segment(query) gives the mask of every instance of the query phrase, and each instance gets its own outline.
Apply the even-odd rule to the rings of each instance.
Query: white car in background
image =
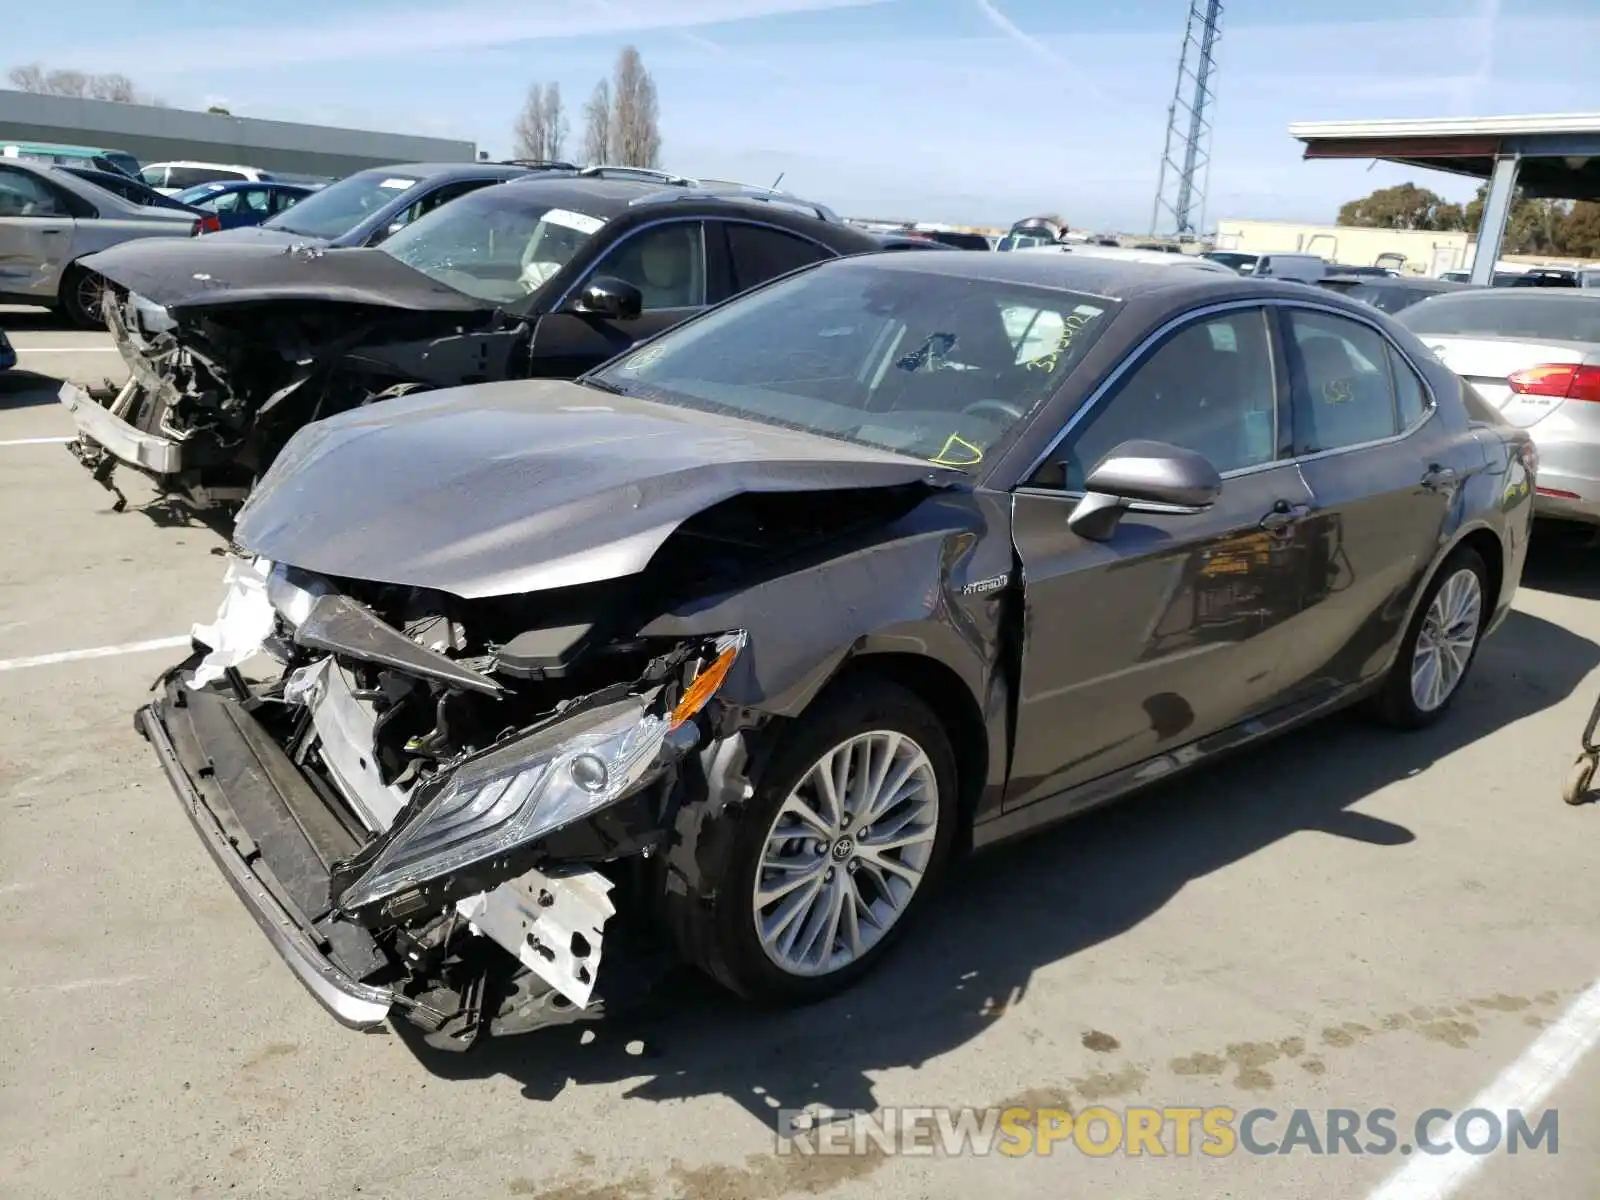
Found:
[[[1068,254],[1078,257],[1102,258],[1126,262],[1137,262],[1203,271],[1232,276],[1237,274],[1232,268],[1202,256],[1087,243],[1063,243],[1020,247],[1016,252],[1036,254]]]
[[[187,161],[172,161],[147,164],[138,174],[142,181],[161,194],[171,196],[192,187],[211,182],[255,182],[270,181],[276,178],[271,173],[249,166]]]
[[[1479,288],[1447,292],[1404,309],[1393,318],[1419,338],[1432,354],[1471,385],[1510,424],[1529,431],[1539,456],[1536,484],[1535,516],[1600,525],[1600,293],[1583,289]]]
[[[41,305],[62,311],[75,324],[85,328],[105,329],[101,302],[103,282],[97,274],[77,264],[86,256],[130,240],[157,237],[189,239],[200,229],[199,214],[183,208],[160,208],[134,203],[56,166],[8,158],[0,160],[0,303]]]

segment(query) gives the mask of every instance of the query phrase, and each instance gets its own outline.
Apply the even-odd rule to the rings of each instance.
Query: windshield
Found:
[[[545,204],[530,189],[504,185],[485,188],[449,203],[390,237],[378,248],[416,270],[465,294],[497,303],[513,303],[533,293],[575,256],[595,231],[605,226],[605,218]]]
[[[1519,293],[1483,293],[1437,296],[1409,308],[1395,319],[1418,335],[1480,336],[1600,342],[1600,299],[1570,294]]]
[[[741,297],[667,334],[592,375],[599,385],[660,402],[767,422],[896,451],[943,465],[972,469],[1057,388],[1106,328],[1118,303],[1085,294],[901,269],[870,261],[843,258]]]
[[[304,236],[333,239],[341,236],[419,183],[418,178],[375,170],[351,175],[308,196],[291,208],[263,222],[262,226]]]

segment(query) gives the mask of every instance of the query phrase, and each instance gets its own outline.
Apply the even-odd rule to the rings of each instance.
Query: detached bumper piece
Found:
[[[389,961],[370,933],[356,926],[331,920],[329,909],[329,864],[353,852],[358,844],[288,757],[240,704],[221,692],[188,690],[175,678],[164,696],[139,711],[138,721],[205,846],[259,925],[301,983],[342,1025],[359,1030],[379,1027],[397,1004],[411,1004],[391,988],[368,981],[384,973]]]
[[[183,468],[183,446],[171,439],[139,430],[110,408],[100,404],[85,392],[71,384],[64,384],[58,394],[58,400],[71,414],[80,436],[77,454],[88,462],[84,454],[102,451],[119,461],[156,475],[177,475]]]

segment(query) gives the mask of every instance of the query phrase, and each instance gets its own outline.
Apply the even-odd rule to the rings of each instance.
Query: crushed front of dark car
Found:
[[[311,421],[414,390],[509,376],[527,352],[529,325],[497,308],[436,283],[375,249],[329,251],[318,247],[226,244],[209,247],[202,241],[173,250],[131,243],[106,267],[105,312],[108,327],[130,374],[125,386],[105,405],[69,383],[59,398],[72,412],[80,434],[70,448],[110,488],[119,462],[151,476],[162,490],[196,507],[239,503],[295,431]]]

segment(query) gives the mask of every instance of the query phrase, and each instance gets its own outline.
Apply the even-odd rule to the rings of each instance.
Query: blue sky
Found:
[[[1075,226],[1142,231],[1148,224],[1188,0],[518,0],[279,0],[261,7],[202,0],[77,0],[70,10],[23,4],[7,15],[3,66],[27,62],[125,72],[178,107],[220,102],[243,115],[470,138],[497,155],[509,153],[511,124],[531,80],[560,82],[578,142],[578,108],[624,44],[636,44],[658,84],[666,165],[686,173],[767,182],[784,170],[784,184],[856,215],[1002,223],[1034,211],[1059,211]],[[1471,195],[1470,183],[1382,164],[1302,162],[1285,126],[1303,120],[1600,110],[1600,0],[1226,0],[1207,217],[1331,220],[1342,201],[1411,177],[1456,199]]]

